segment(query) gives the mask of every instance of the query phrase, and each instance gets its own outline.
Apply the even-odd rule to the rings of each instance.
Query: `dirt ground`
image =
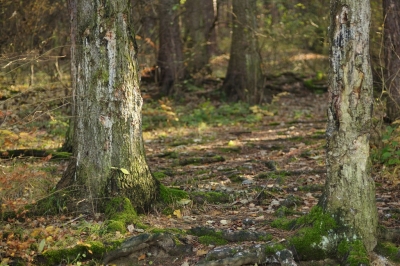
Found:
[[[263,114],[261,121],[249,123],[236,123],[232,125],[214,125],[200,124],[196,126],[155,128],[144,132],[144,136],[148,162],[152,171],[164,185],[181,189],[190,192],[222,192],[229,195],[229,201],[221,203],[209,202],[201,196],[196,197],[182,205],[174,205],[158,206],[142,217],[144,223],[153,228],[162,228],[188,229],[200,226],[237,231],[243,229],[273,234],[273,241],[283,242],[295,231],[284,231],[271,227],[271,222],[281,216],[294,218],[306,213],[317,203],[322,191],[326,176],[325,159],[325,137],[327,98],[327,93],[315,93],[300,86],[289,88],[275,100],[275,111],[273,115]],[[5,264],[14,257],[21,257],[31,265],[36,254],[45,250],[101,238],[95,228],[100,228],[103,222],[101,215],[90,217],[77,217],[71,214],[56,216],[48,216],[29,218],[23,221],[13,220],[0,222],[0,233],[3,237],[0,243],[0,257]],[[39,186],[43,191],[43,196],[56,183],[66,166],[66,161],[53,162],[49,159],[25,159],[22,163],[15,160],[3,159],[1,163],[2,199],[3,208],[7,208],[28,202],[28,198],[34,198],[32,190]],[[399,227],[399,193],[393,181],[383,176],[382,166],[374,165],[373,177],[377,183],[377,202],[380,218],[380,224],[389,227]],[[170,261],[145,256],[138,261],[138,265],[193,265],[216,246],[201,244],[195,236],[191,241],[195,253]],[[125,234],[116,234],[114,238],[123,238],[140,234],[141,230],[130,230]],[[279,213],[282,206],[291,208],[291,213]],[[254,243],[243,242],[227,244],[246,246]],[[64,263],[72,265],[85,260],[81,257],[75,261]],[[42,239],[46,239],[45,247],[40,247]],[[37,135],[46,129],[35,130]],[[47,188],[43,188],[44,181],[48,183]],[[215,161],[206,158],[220,158]],[[10,232],[16,233],[10,238]],[[51,170],[40,170],[44,167]],[[17,189],[15,182],[20,184]]]

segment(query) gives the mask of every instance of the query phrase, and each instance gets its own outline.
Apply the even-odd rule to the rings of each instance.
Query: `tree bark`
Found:
[[[212,40],[213,36],[215,45],[215,30],[214,23],[215,17],[213,4],[213,0],[205,0],[201,1],[195,0],[187,0],[185,4],[185,39],[187,51],[188,73],[196,75],[199,71],[210,72],[210,68],[207,66],[213,49],[213,44]]]
[[[85,212],[94,211],[95,206],[104,200],[114,196],[125,196],[129,198],[134,206],[139,210],[146,209],[156,197],[158,188],[156,180],[152,176],[146,162],[142,137],[141,118],[142,99],[139,88],[138,66],[136,56],[137,50],[135,42],[134,33],[130,27],[130,15],[129,0],[109,0],[103,1],[79,0],[70,0],[71,16],[71,32],[72,76],[74,95],[74,114],[73,159],[57,186],[58,189],[74,185],[78,186],[82,200],[79,210]]]
[[[160,70],[160,95],[168,95],[172,94],[173,85],[178,81],[183,79],[185,74],[184,72],[183,55],[182,42],[180,34],[179,18],[177,12],[177,8],[179,5],[179,0],[164,0],[159,2],[159,19],[160,23],[159,30],[159,51],[157,63]]]
[[[384,50],[385,74],[384,78],[385,82],[385,89],[388,93],[387,104],[387,108],[386,112],[388,120],[392,122],[400,118],[400,2],[395,0],[383,0],[384,24]]]
[[[369,45],[370,5],[369,0],[354,1],[350,0],[331,0],[331,13],[330,36],[331,47],[330,56],[331,71],[330,77],[327,138],[327,177],[324,194],[320,203],[326,211],[333,214],[341,223],[345,225],[347,230],[344,234],[345,239],[352,240],[356,237],[361,239],[369,252],[376,246],[377,222],[377,210],[375,200],[375,186],[374,181],[371,177],[371,165],[369,153],[369,142],[373,96],[372,76],[370,66]]]
[[[261,59],[258,50],[256,28],[256,0],[233,0],[233,24],[230,57],[227,73],[222,88],[227,97],[232,100],[240,100],[253,103],[259,102],[263,100],[263,79],[261,69]]]

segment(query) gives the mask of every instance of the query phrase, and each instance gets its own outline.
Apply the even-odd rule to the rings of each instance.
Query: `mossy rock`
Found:
[[[230,201],[230,197],[228,194],[220,192],[192,192],[190,195],[190,196],[194,203],[202,204],[206,202],[211,203],[229,203]]]
[[[277,252],[285,249],[287,248],[283,245],[279,243],[275,243],[271,245],[267,245],[265,248],[265,251],[266,255],[270,255],[269,256],[277,254],[275,253]]]
[[[189,198],[189,197],[188,193],[182,190],[171,188],[169,188],[163,185],[160,185],[160,200],[164,203],[165,203],[169,204],[180,200]]]

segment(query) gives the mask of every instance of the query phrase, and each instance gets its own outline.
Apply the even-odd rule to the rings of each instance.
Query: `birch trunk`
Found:
[[[71,16],[71,31],[72,77],[74,93],[74,119],[73,154],[75,159],[71,161],[67,170],[56,188],[63,188],[73,185],[79,186],[80,196],[84,199],[79,207],[80,211],[93,211],[98,203],[110,197],[117,196],[125,196],[129,198],[134,206],[140,210],[148,207],[156,197],[157,183],[150,173],[146,161],[142,137],[141,118],[142,99],[139,88],[138,66],[136,58],[137,49],[135,42],[134,33],[130,27],[130,0],[78,0],[70,0]]]
[[[369,44],[370,6],[369,0],[354,1],[350,0],[331,0],[331,14],[330,37],[331,45],[330,60],[331,66],[329,96],[327,139],[327,177],[324,194],[320,202],[326,211],[333,214],[347,229],[344,235],[348,240],[361,239],[369,252],[376,246],[377,212],[375,200],[375,188],[374,181],[371,177],[371,167],[369,149],[369,142],[372,107],[372,78],[370,66]]]

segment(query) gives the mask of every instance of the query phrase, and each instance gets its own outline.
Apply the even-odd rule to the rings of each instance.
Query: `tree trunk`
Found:
[[[157,63],[160,70],[160,95],[167,95],[171,94],[174,83],[184,78],[184,71],[182,41],[180,35],[179,18],[177,12],[179,4],[179,0],[164,0],[159,2],[159,18],[160,22],[159,33],[159,51]]]
[[[373,96],[372,77],[370,67],[369,46],[370,5],[369,0],[354,1],[350,0],[331,0],[331,18],[330,33],[331,49],[330,60],[331,66],[329,96],[327,139],[327,177],[324,194],[320,203],[327,212],[331,213],[346,226],[345,239],[352,240],[356,237],[361,239],[369,252],[376,246],[377,212],[375,200],[375,188],[374,181],[371,177],[371,165],[369,153],[369,142]]]
[[[390,122],[394,121],[400,118],[400,46],[400,2],[397,0],[383,0],[384,24],[384,50],[385,72],[385,88],[388,93],[387,106],[387,117]]]
[[[158,187],[156,181],[152,176],[147,165],[144,150],[141,127],[141,117],[142,99],[139,88],[138,66],[136,58],[137,51],[134,34],[129,25],[130,13],[129,0],[108,0],[104,1],[76,0],[70,0],[71,14],[71,34],[72,76],[74,95],[74,109],[75,119],[74,123],[73,150],[74,158],[57,186],[58,190],[72,185],[78,185],[80,191],[79,196],[84,199],[79,207],[79,211],[94,211],[95,206],[105,199],[115,196],[125,196],[129,198],[134,206],[140,210],[145,209],[152,203],[156,196]]]
[[[215,35],[214,20],[215,16],[214,13],[213,0],[205,0],[201,1],[195,0],[186,0],[185,7],[186,10],[185,15],[185,38],[187,50],[186,54],[187,54],[188,69],[189,73],[194,75],[203,70],[205,72],[210,72],[210,68],[207,66],[211,57],[212,45],[211,38]]]
[[[233,0],[233,23],[231,47],[230,58],[227,73],[222,88],[228,98],[232,100],[239,99],[243,101],[255,103],[259,102],[263,100],[263,81],[261,69],[261,60],[257,45],[256,24],[256,0]]]

